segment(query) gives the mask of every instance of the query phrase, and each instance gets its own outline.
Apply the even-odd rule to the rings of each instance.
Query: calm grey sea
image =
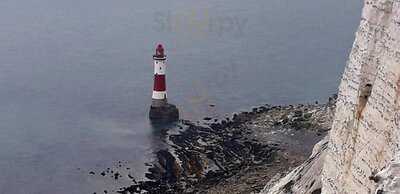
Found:
[[[168,57],[168,69],[167,82],[170,101],[178,105],[184,119],[199,120],[206,115],[223,117],[227,113],[248,109],[252,106],[268,103],[275,104],[303,103],[324,100],[336,91],[360,18],[362,0],[208,0],[199,1],[191,0],[150,0],[144,1],[123,0],[0,0],[0,194],[78,194],[100,192],[105,189],[112,190],[130,181],[125,176],[117,181],[110,177],[99,176],[98,172],[109,167],[115,168],[117,161],[122,161],[124,170],[119,171],[141,177],[146,169],[144,163],[152,159],[154,151],[162,147],[159,134],[150,126],[147,115],[151,98],[153,73],[152,56],[156,43],[164,43]],[[88,175],[92,169],[97,175]],[[207,106],[214,103],[215,107]]]

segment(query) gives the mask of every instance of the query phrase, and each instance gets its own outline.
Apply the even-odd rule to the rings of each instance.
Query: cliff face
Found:
[[[388,167],[399,151],[400,113],[399,105],[400,95],[400,2],[391,0],[365,1],[362,18],[348,64],[345,70],[339,90],[336,113],[329,141],[326,157],[323,164],[322,187],[323,193],[371,193],[375,192],[377,185],[372,177],[383,168]]]
[[[295,185],[302,181],[314,179],[319,176],[318,172],[322,169],[321,181],[322,193],[330,194],[339,193],[380,193],[389,192],[397,189],[396,184],[400,178],[400,166],[398,162],[400,154],[400,53],[400,0],[366,0],[363,11],[361,21],[351,53],[340,85],[337,103],[336,115],[328,139],[328,147],[324,150],[320,150],[319,157],[309,158],[313,160],[323,160],[322,164],[313,166],[309,171],[315,172],[313,176],[302,177],[307,172],[292,172],[270,189],[266,188],[265,193],[308,193],[321,191],[315,188],[309,189],[309,185],[292,186],[288,192],[287,188],[290,181],[290,175],[297,174],[298,179],[291,179],[291,185]]]

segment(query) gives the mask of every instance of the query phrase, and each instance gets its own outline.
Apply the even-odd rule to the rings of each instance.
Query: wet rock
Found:
[[[149,168],[148,173],[144,174],[150,181],[140,181],[126,188],[122,188],[118,193],[139,193],[143,191],[150,193],[177,193],[198,192],[206,188],[211,187],[221,181],[234,177],[249,168],[260,166],[271,168],[275,165],[282,165],[288,163],[286,159],[282,158],[278,160],[275,159],[279,150],[281,145],[275,142],[264,142],[259,139],[254,138],[254,131],[248,126],[269,127],[280,129],[288,129],[292,128],[306,130],[316,128],[315,124],[317,115],[312,112],[322,105],[277,106],[273,107],[267,105],[257,108],[253,108],[251,112],[234,113],[232,117],[217,123],[215,118],[213,123],[207,124],[209,126],[201,126],[189,121],[181,121],[182,125],[185,125],[185,130],[181,131],[177,134],[166,135],[170,145],[171,149],[166,149],[156,152],[156,160],[150,164],[146,164]],[[252,191],[260,191],[263,186],[253,184],[251,180],[248,184]],[[261,116],[265,116],[265,120],[253,122]],[[212,117],[205,117],[204,120],[211,121]]]
[[[306,113],[302,116],[306,119],[308,119],[312,117],[312,113]]]
[[[133,180],[135,180],[135,179],[132,175],[128,174],[128,178],[129,178]]]
[[[119,180],[117,179],[121,176],[120,175],[117,171],[115,174],[114,172],[114,176],[113,174],[115,180]]]
[[[294,113],[294,117],[301,117],[303,113],[301,110],[296,110]]]

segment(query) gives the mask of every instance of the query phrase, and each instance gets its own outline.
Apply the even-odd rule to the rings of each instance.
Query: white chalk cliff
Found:
[[[310,159],[273,185],[269,183],[262,193],[308,193],[341,194],[400,193],[400,0],[365,0],[361,21],[351,53],[340,84],[336,108],[336,113],[332,128],[325,142],[320,143]]]

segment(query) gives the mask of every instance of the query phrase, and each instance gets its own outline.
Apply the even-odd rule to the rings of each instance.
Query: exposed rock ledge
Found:
[[[205,118],[202,125],[192,123],[188,121],[184,121],[169,130],[164,130],[166,142],[169,148],[156,152],[156,158],[149,166],[149,171],[146,175],[147,180],[135,181],[133,185],[121,188],[118,192],[123,194],[136,193],[241,193],[259,193],[264,187],[265,183],[277,173],[286,172],[305,161],[311,152],[313,145],[323,138],[330,129],[335,105],[334,97],[325,104],[305,104],[282,106],[273,106],[267,105],[255,108],[248,112],[234,113],[232,117],[221,121],[213,118]]]
[[[312,157],[274,185],[266,187],[263,193],[318,193],[335,194],[400,193],[400,67],[400,0],[367,0],[365,3],[360,24],[349,60],[343,75],[339,90],[336,112],[332,128],[329,134],[327,146],[322,142],[318,146],[323,145],[321,149],[316,148]]]

